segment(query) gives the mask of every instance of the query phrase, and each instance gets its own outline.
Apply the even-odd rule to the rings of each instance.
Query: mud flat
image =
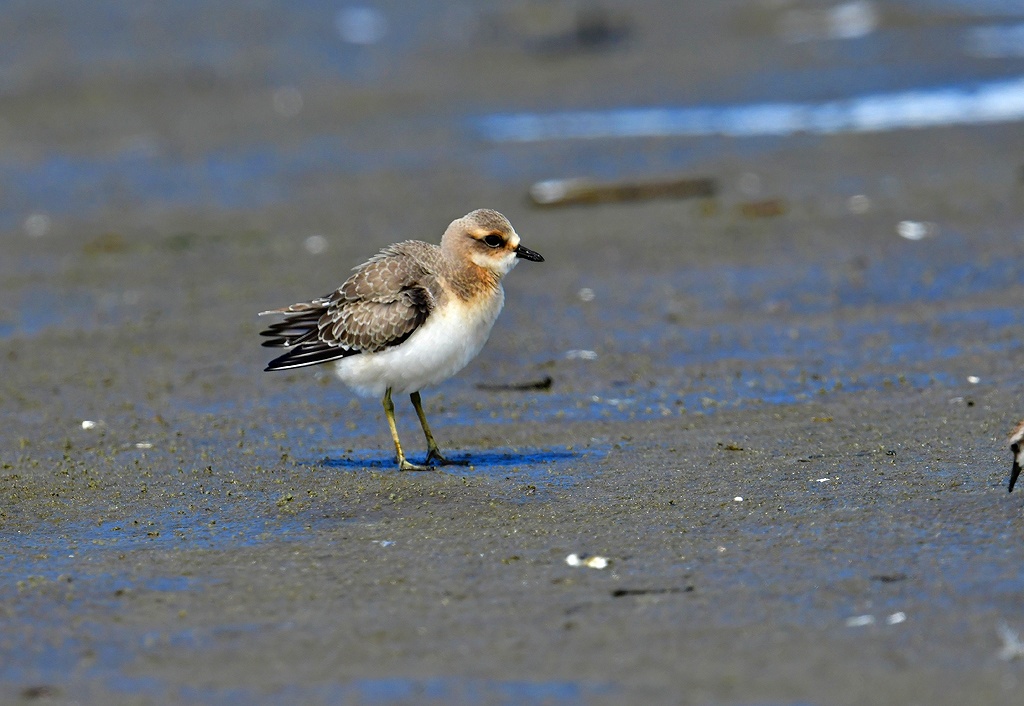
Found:
[[[496,7],[420,17],[412,9],[385,13],[385,35],[402,41],[358,44],[382,27],[314,4],[279,22],[224,8],[178,16],[180,38],[110,2],[111,25],[23,7],[0,32],[15,57],[2,94],[0,257],[0,701],[7,703],[359,703],[1012,704],[1024,699],[1023,498],[1006,492],[1009,429],[1023,415],[1021,130],[1012,119],[829,134],[681,135],[501,142],[479,130],[486,116],[672,104],[689,110],[784,101],[820,107],[845,95],[900,95],[955,80],[957,96],[1012,78],[1019,61],[977,56],[978,31],[995,21],[921,3],[858,3],[861,33],[829,31],[832,16],[724,3],[703,11],[653,3],[645,14],[601,16]],[[480,205],[500,209],[547,262],[510,273],[506,309],[481,357],[423,400],[441,447],[470,465],[429,473],[397,473],[378,402],[357,400],[320,370],[264,374],[255,312],[333,289],[353,265],[395,239],[435,239],[452,218]],[[584,177],[601,183],[713,179],[715,195],[536,208],[526,198],[533,182]],[[421,455],[413,414],[402,400],[399,423],[414,459]],[[461,27],[476,51],[475,62],[454,49],[444,26]],[[53,37],[108,40],[31,45],[16,38],[42,29]],[[607,558],[605,569],[566,562],[570,554]]]

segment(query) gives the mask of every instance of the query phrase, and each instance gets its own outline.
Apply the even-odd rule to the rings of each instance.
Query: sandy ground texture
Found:
[[[54,3],[13,3],[0,31],[6,64],[0,74],[0,703],[747,704],[1024,704],[1024,495],[1006,493],[1009,430],[1024,412],[1021,341],[1024,250],[1021,122],[960,117],[929,128],[660,136],[496,142],[479,128],[493,114],[652,106],[703,107],[823,101],[1012,80],[1024,61],[979,50],[980,37],[1016,20],[947,2],[608,3],[603,12],[562,3],[384,4],[355,10],[327,3],[257,8],[200,2],[163,8],[104,0],[88,12]],[[483,205],[503,211],[546,263],[523,263],[506,279],[506,307],[484,352],[459,376],[423,396],[440,447],[468,464],[427,473],[397,473],[379,401],[357,399],[321,369],[266,374],[255,312],[328,292],[381,246],[409,237],[435,241],[451,219]],[[603,180],[713,179],[715,196],[537,208],[526,197],[533,181],[582,176]],[[413,461],[424,449],[408,399],[397,400],[400,429]],[[569,565],[570,554],[607,558],[606,568]]]

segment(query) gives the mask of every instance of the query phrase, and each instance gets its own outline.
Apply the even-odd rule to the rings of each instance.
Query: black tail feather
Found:
[[[346,357],[359,352],[336,345],[331,345],[320,340],[319,321],[326,310],[329,297],[307,303],[294,305],[286,309],[263,312],[265,314],[278,314],[286,316],[283,320],[271,324],[259,334],[268,339],[262,342],[263,347],[286,347],[292,349],[267,363],[266,371],[283,370],[314,365]]]
[[[320,312],[310,312],[289,316],[284,320],[270,325],[260,333],[261,336],[268,337],[273,340],[263,342],[263,346],[290,346],[302,344],[316,337],[319,331],[318,322],[320,318]]]
[[[319,364],[351,356],[359,353],[359,351],[318,343],[307,345],[299,345],[286,353],[270,361],[264,371],[285,370]]]

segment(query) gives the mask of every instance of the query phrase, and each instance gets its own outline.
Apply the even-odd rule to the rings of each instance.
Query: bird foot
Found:
[[[425,463],[429,465],[432,461],[441,466],[449,465],[468,466],[470,462],[463,460],[450,460],[443,456],[437,448],[430,448],[428,452]]]
[[[415,464],[408,461],[403,458],[399,460],[399,471],[429,471],[433,469],[428,466]]]

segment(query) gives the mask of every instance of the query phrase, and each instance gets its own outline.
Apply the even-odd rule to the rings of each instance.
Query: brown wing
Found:
[[[289,352],[271,361],[265,370],[281,370],[321,363],[365,352],[376,352],[402,343],[425,321],[435,302],[435,294],[425,283],[429,274],[421,259],[414,256],[427,244],[411,242],[389,247],[362,266],[333,294],[262,314],[285,314],[285,319],[268,327],[261,335],[268,337],[263,346],[293,348]]]

